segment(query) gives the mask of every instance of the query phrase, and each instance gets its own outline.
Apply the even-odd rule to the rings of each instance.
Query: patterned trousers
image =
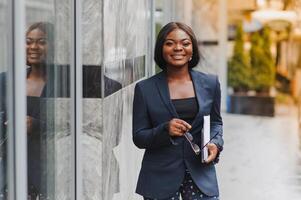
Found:
[[[219,198],[218,196],[210,197],[201,192],[197,186],[192,179],[190,174],[189,171],[186,170],[185,175],[183,182],[180,187],[178,191],[170,197],[162,199],[153,199],[146,197],[144,197],[144,200],[180,200],[180,195],[181,193],[182,200],[219,200]]]

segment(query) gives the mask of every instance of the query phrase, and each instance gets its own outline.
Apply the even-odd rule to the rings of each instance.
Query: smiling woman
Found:
[[[70,72],[68,64],[55,64],[54,59],[54,35],[56,31],[53,24],[48,22],[35,22],[29,26],[26,32],[26,59],[27,69],[26,84],[27,106],[27,148],[28,162],[27,166],[28,180],[28,191],[29,199],[56,199],[56,195],[59,195],[60,191],[65,189],[70,186],[61,187],[56,192],[55,188],[57,182],[67,182],[56,176],[57,173],[56,168],[58,158],[57,154],[60,149],[56,146],[63,141],[65,147],[70,138],[61,136],[70,135],[70,130],[64,129],[70,122],[68,117],[69,107],[70,87]],[[69,169],[69,163],[62,163],[62,167]],[[64,113],[56,111],[58,106]],[[60,117],[60,123],[57,123],[56,117]],[[65,156],[69,156],[69,152],[65,150]],[[64,179],[70,179],[70,176],[65,176]]]
[[[26,84],[27,106],[27,130],[28,170],[28,191],[30,199],[36,199],[38,195],[40,199],[48,196],[52,196],[52,194],[47,193],[45,189],[46,187],[45,181],[47,181],[46,175],[44,177],[45,170],[44,166],[47,164],[46,153],[46,149],[52,148],[50,143],[46,142],[48,137],[46,129],[48,125],[48,131],[53,117],[48,114],[47,117],[43,115],[49,105],[45,104],[45,98],[54,96],[52,84],[54,77],[52,72],[54,67],[53,60],[53,42],[54,25],[47,22],[37,22],[28,27],[26,34],[26,55],[27,71]],[[53,173],[50,166],[48,163],[48,173]],[[51,158],[51,154],[47,156]]]
[[[155,48],[155,60],[157,65],[164,71],[156,75],[140,82],[136,84],[133,105],[133,141],[137,147],[145,149],[145,152],[137,185],[136,192],[144,197],[145,200],[151,200],[155,199],[164,200],[179,200],[180,194],[183,200],[187,200],[191,199],[202,200],[218,199],[219,194],[214,164],[218,162],[219,153],[223,148],[222,119],[220,113],[220,86],[217,77],[192,70],[198,63],[200,59],[200,55],[195,35],[190,27],[182,23],[176,22],[171,22],[163,27],[158,35]],[[208,149],[209,156],[205,163],[202,163],[202,157],[199,155],[202,138],[203,120],[204,115],[210,115],[211,122],[210,143],[206,145]]]
[[[26,51],[27,65],[29,66],[27,76],[27,96],[41,96],[46,80],[46,70],[47,64],[53,64],[53,57],[51,52],[53,52],[53,48],[51,48],[53,44],[53,40],[51,40],[53,32],[53,25],[49,23],[42,22],[38,22],[31,25],[28,29],[26,35]]]

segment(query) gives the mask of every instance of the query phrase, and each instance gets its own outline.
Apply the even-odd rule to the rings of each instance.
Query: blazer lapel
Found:
[[[173,117],[179,118],[174,106],[173,105],[170,98],[169,90],[167,81],[165,72],[164,71],[159,74],[158,73],[158,78],[156,82],[157,89],[158,89],[162,100],[165,105],[168,109],[170,113]]]
[[[199,109],[198,113],[195,118],[196,119],[198,115],[200,115],[204,114],[204,109],[207,93],[206,88],[205,90],[206,84],[205,79],[204,79],[202,74],[192,70],[190,70],[190,73],[193,83],[199,107]],[[196,120],[194,120],[193,123],[194,124]]]

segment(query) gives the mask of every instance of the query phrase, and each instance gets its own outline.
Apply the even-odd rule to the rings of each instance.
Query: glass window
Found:
[[[70,100],[70,56],[72,51],[71,46],[71,36],[73,19],[71,18],[72,4],[71,0],[62,1],[48,0],[26,0],[26,23],[27,27],[25,35],[26,39],[26,68],[27,72],[26,79],[27,109],[27,126],[28,174],[28,191],[29,199],[62,199],[71,199],[73,169],[72,162],[72,141],[70,129],[70,117],[71,113]]]
[[[83,95],[82,116],[83,123],[81,139],[82,149],[82,174],[83,180],[82,184],[83,200],[98,199],[103,199],[102,196],[102,153],[101,149],[102,143],[102,99],[102,65],[101,67],[103,50],[102,29],[103,31],[102,22],[102,1],[96,0],[86,0],[82,2],[82,16],[81,33],[82,41],[83,83]]]
[[[8,33],[8,27],[9,27],[7,19],[8,3],[6,0],[0,0],[0,42],[2,46],[0,50],[0,178],[0,200],[3,200],[7,198],[7,173],[8,175],[7,168],[7,139],[8,135],[7,117],[8,119],[7,112],[8,106],[7,95],[6,90],[7,92],[7,81],[6,76],[7,78],[8,64],[8,57],[7,53],[8,45],[7,41],[8,41],[7,35]]]
[[[103,0],[103,7],[104,15],[103,24],[103,47],[104,51],[103,55],[104,71],[104,94],[102,113],[103,111],[102,144],[102,199],[122,199],[126,196],[129,199],[134,199],[133,194],[128,191],[135,191],[132,185],[135,181],[136,174],[131,172],[131,164],[135,163],[135,158],[130,149],[131,140],[128,136],[131,129],[131,117],[133,90],[134,82],[146,76],[146,62],[150,47],[150,15],[148,15],[150,8],[150,1],[146,0],[139,1],[133,0],[125,0],[119,1]],[[122,152],[122,147],[126,147]],[[122,91],[118,90],[122,87]]]

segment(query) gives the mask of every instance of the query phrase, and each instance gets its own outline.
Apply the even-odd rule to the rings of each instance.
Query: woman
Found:
[[[180,193],[183,200],[194,199],[219,199],[219,194],[214,164],[218,161],[219,153],[222,149],[223,145],[222,130],[222,119],[220,113],[220,85],[216,76],[206,74],[192,70],[198,63],[200,58],[196,37],[190,27],[182,23],[176,22],[171,22],[164,26],[159,33],[157,39],[155,49],[155,60],[157,65],[164,71],[146,80],[140,82],[136,84],[133,106],[133,141],[137,147],[145,149],[142,165],[137,185],[136,192],[144,197],[145,200],[150,200],[155,199],[160,200],[179,199]],[[211,139],[209,144],[207,144],[209,155],[205,163],[202,163],[202,159],[189,143],[192,142],[198,145],[202,150],[201,141],[201,135],[203,127],[203,116],[210,115],[210,123],[211,129],[210,133]]]
[[[44,199],[47,196],[46,189],[47,178],[46,171],[43,166],[50,166],[47,162],[46,149],[55,144],[50,145],[47,141],[49,137],[46,130],[47,123],[53,120],[54,116],[49,115],[49,113],[45,115],[47,107],[46,102],[48,102],[42,99],[56,96],[57,97],[69,97],[69,90],[67,84],[64,88],[61,83],[55,84],[53,81],[59,79],[54,74],[53,53],[54,55],[54,28],[53,24],[45,22],[38,22],[31,25],[26,32],[26,52],[27,72],[26,83],[27,105],[27,134],[28,162],[28,191],[30,199],[36,199],[38,195],[40,199]],[[65,81],[68,85],[69,80]]]
[[[51,104],[53,97],[57,98],[64,97],[70,97],[70,65],[62,65],[54,64],[54,25],[46,22],[38,22],[31,25],[26,32],[26,42],[27,64],[28,65],[26,82],[27,90],[27,116],[28,148],[28,179],[29,191],[31,195],[38,194],[42,196],[51,198],[51,192],[47,191],[48,186],[53,187],[54,183],[47,179],[49,172],[54,174],[55,164],[47,160],[53,156],[47,150],[55,148],[52,137],[55,130],[52,126],[54,121],[55,116],[51,115],[53,108]],[[88,98],[101,98],[101,66],[93,65],[83,65],[83,97]],[[109,95],[121,88],[121,84],[116,81],[104,76],[104,81],[105,85],[104,94]],[[47,169],[47,175],[45,167]]]
[[[39,22],[31,25],[26,32],[26,55],[27,71],[26,84],[27,106],[27,114],[26,118],[27,122],[27,147],[28,163],[27,167],[28,171],[28,199],[36,199],[39,194],[41,200],[45,194],[42,188],[42,176],[46,177],[42,173],[42,162],[43,156],[46,156],[40,152],[45,152],[45,140],[46,124],[46,119],[41,113],[47,108],[43,104],[41,98],[46,97],[54,96],[54,84],[52,80],[51,72],[53,71],[53,25],[46,22]],[[7,105],[6,98],[6,73],[0,73],[0,89],[2,98],[0,101],[1,126],[3,127],[3,131],[2,135],[4,135],[6,140],[6,132],[5,130],[8,123],[6,109]],[[5,141],[0,149],[5,150],[6,141]],[[4,153],[4,169],[6,166],[6,157]],[[3,187],[2,192],[6,190],[6,186]],[[69,96],[68,92],[62,96]],[[6,196],[6,193],[1,195]]]

